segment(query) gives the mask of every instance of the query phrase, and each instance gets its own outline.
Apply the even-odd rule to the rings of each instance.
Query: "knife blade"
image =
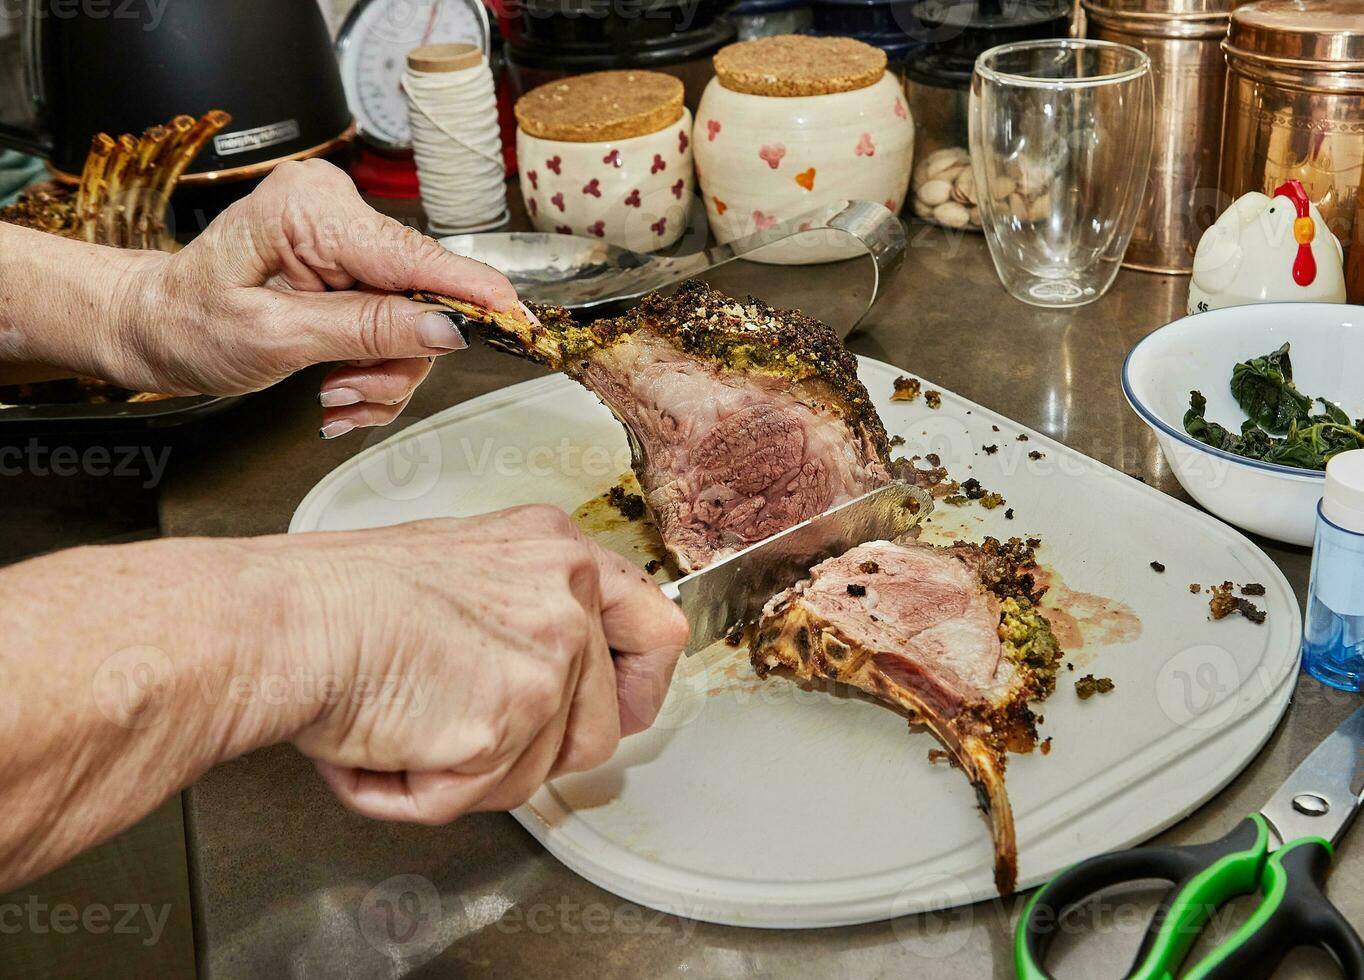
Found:
[[[930,493],[898,480],[798,524],[696,572],[662,586],[664,593],[681,607],[692,629],[685,653],[689,656],[727,635],[737,625],[756,620],[764,604],[773,595],[807,577],[811,566],[868,541],[892,540],[908,532],[934,508]]]

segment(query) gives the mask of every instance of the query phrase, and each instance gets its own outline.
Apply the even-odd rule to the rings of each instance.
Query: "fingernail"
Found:
[[[542,325],[538,318],[524,302],[518,302],[518,306],[521,311],[529,322],[537,326]]]
[[[363,399],[361,392],[351,387],[340,387],[332,389],[324,390],[319,393],[318,402],[323,408],[343,407],[360,403]]]
[[[324,440],[328,440],[336,438],[349,432],[355,428],[355,422],[349,419],[339,419],[328,423],[322,426],[319,431],[319,436]]]
[[[467,341],[458,329],[456,316],[467,324],[467,319],[458,314],[449,314],[441,312],[431,311],[420,315],[416,322],[416,328],[419,339],[425,346],[449,350],[459,350],[467,347]]]

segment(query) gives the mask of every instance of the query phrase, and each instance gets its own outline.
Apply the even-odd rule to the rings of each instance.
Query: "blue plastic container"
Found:
[[[1303,669],[1320,681],[1338,689],[1355,692],[1364,691],[1364,449],[1338,455],[1328,463],[1323,499],[1319,502],[1302,650]]]

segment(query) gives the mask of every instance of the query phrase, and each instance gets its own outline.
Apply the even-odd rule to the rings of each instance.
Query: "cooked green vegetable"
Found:
[[[1206,398],[1200,391],[1190,391],[1190,407],[1184,417],[1184,430],[1202,443],[1245,457],[1297,468],[1322,470],[1333,455],[1364,446],[1364,420],[1352,423],[1348,415],[1334,402],[1301,394],[1294,383],[1288,342],[1272,353],[1235,364],[1231,375],[1231,392],[1248,417],[1238,433],[1205,418]],[[1313,414],[1312,408],[1320,402],[1321,411]]]
[[[1275,435],[1285,435],[1292,423],[1310,414],[1312,400],[1299,392],[1293,382],[1291,361],[1289,354],[1290,345],[1286,342],[1276,352],[1236,364],[1232,369],[1231,390],[1237,402],[1250,418],[1262,428]]]

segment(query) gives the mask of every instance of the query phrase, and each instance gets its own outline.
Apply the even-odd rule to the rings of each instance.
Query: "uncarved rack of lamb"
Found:
[[[579,326],[563,308],[494,312],[455,299],[418,293],[484,326],[489,344],[564,371],[597,394],[627,429],[637,478],[666,546],[685,573],[899,477],[930,483],[944,475],[891,461],[885,429],[856,373],[856,359],[829,328],[795,311],[775,310],[753,299],[743,303],[689,280],[671,296],[650,294],[628,315]],[[1002,894],[1014,889],[1017,863],[1013,818],[1004,783],[1006,750],[1030,751],[1037,735],[1029,704],[1051,693],[1059,651],[1048,623],[1036,610],[1033,549],[1027,541],[936,548],[910,541],[868,543],[814,567],[810,579],[769,600],[750,646],[752,662],[761,677],[780,667],[801,682],[819,678],[851,684],[902,711],[934,733],[971,782],[990,818],[995,844],[995,880]]]
[[[1,220],[84,241],[120,247],[166,249],[172,245],[166,222],[167,204],[179,180],[208,140],[232,120],[228,113],[213,109],[196,120],[188,115],[177,116],[166,124],[150,127],[138,137],[126,133],[116,139],[102,132],[93,138],[77,188],[72,189],[49,183],[29,190],[14,204],[0,210]]]

